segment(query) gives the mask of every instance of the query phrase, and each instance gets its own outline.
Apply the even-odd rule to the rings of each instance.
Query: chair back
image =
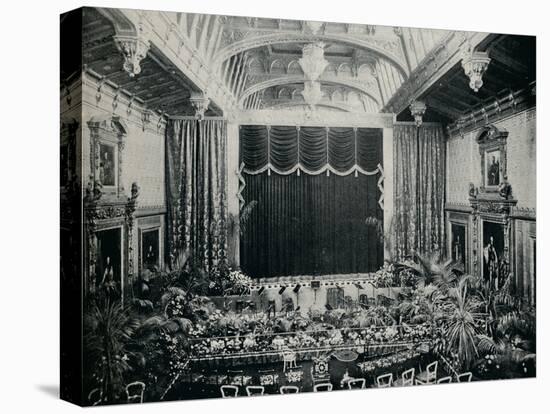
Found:
[[[125,389],[127,397],[127,403],[143,403],[143,396],[145,388],[145,383],[138,381],[131,383],[127,385]]]
[[[467,372],[465,373],[464,373],[457,375],[457,381],[460,382],[471,382],[472,377],[472,373],[471,372]]]
[[[258,370],[260,385],[265,386],[269,386],[278,385],[279,381],[279,376],[274,369],[268,369],[266,370]]]
[[[100,404],[103,398],[103,396],[102,392],[99,387],[94,389],[89,392],[88,396],[88,400],[91,404],[92,406],[96,406]]]
[[[234,385],[245,385],[244,382],[244,371],[240,370],[227,370],[227,372],[229,384]]]
[[[443,383],[451,383],[452,381],[452,377],[450,376],[445,376],[447,377],[443,377],[438,380],[437,381],[438,384]]]
[[[246,386],[246,391],[248,396],[257,395],[264,395],[265,390],[264,386]]]
[[[347,383],[348,389],[362,389],[366,388],[366,380],[363,378],[358,378],[350,380]]]
[[[382,375],[378,376],[376,380],[378,388],[382,388],[391,387],[393,383],[393,377],[392,373]]]
[[[322,383],[314,385],[314,392],[332,391],[333,387],[331,383]]]
[[[412,369],[407,370],[402,373],[402,385],[405,386],[410,386],[414,385],[415,373],[415,368],[410,368]]]
[[[427,382],[430,383],[435,383],[437,378],[437,375],[438,361],[435,361],[427,365]]]
[[[291,386],[287,385],[285,386],[281,386],[280,389],[280,393],[283,394],[290,394],[299,393],[299,388],[296,386]]]
[[[222,396],[222,398],[233,398],[238,396],[238,392],[239,388],[237,386],[233,385],[222,385],[220,388]]]
[[[296,353],[293,351],[289,349],[285,349],[282,353],[283,357],[283,361],[292,362],[296,360]]]

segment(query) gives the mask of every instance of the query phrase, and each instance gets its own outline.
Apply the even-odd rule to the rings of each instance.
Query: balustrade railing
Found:
[[[361,354],[368,354],[369,350],[382,347],[395,347],[402,348],[407,345],[415,346],[424,343],[431,343],[433,336],[433,326],[426,323],[415,325],[401,325],[359,328],[348,328],[270,333],[195,338],[190,340],[191,358],[197,360],[240,358],[280,354],[284,349],[290,349],[298,354],[317,352],[321,353],[345,349],[354,350]]]

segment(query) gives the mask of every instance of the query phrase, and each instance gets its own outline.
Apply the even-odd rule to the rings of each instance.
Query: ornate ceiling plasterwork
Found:
[[[319,41],[327,43],[339,43],[370,52],[381,58],[388,60],[405,76],[407,75],[406,65],[404,56],[401,51],[401,47],[397,39],[392,41],[380,40],[348,34],[330,34],[314,35],[298,32],[275,32],[267,33],[263,31],[246,30],[248,31],[234,31],[225,38],[225,46],[217,55],[214,65],[219,66],[230,57],[242,52],[253,49],[274,44],[296,43],[303,44]]]
[[[307,79],[302,75],[294,75],[292,76],[281,76],[274,78],[268,77],[268,79],[260,82],[254,83],[248,88],[244,90],[240,98],[239,104],[242,108],[242,105],[249,96],[257,92],[271,87],[289,84],[300,83],[304,83]],[[378,105],[380,105],[380,97],[373,85],[369,86],[364,84],[359,81],[354,81],[349,79],[339,78],[335,76],[328,76],[324,75],[320,78],[321,84],[331,84],[345,87],[346,89],[356,91],[368,96],[371,99]]]
[[[440,64],[441,53],[455,56],[448,39],[441,40],[448,32],[423,29],[396,28],[371,25],[223,16],[119,9],[97,9],[114,24],[118,49],[123,57],[124,68],[130,76],[140,77],[141,62],[147,57],[158,56],[161,66],[171,74],[180,74],[185,82],[189,81],[217,108],[230,113],[252,99],[255,103],[250,108],[281,107],[287,103],[268,100],[262,103],[263,91],[271,87],[304,82],[306,78],[299,63],[303,46],[324,41],[327,66],[320,74],[322,101],[335,105],[327,86],[342,87],[345,95],[351,92],[360,92],[359,103],[340,101],[338,109],[351,109],[355,112],[371,112],[381,109],[392,110],[408,106],[418,88]],[[303,100],[299,93],[290,98]],[[415,79],[411,87],[410,70]]]

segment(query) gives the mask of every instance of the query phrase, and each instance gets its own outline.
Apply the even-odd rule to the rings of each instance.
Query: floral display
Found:
[[[398,285],[395,266],[389,262],[385,262],[383,266],[373,274],[373,282],[374,286],[379,287],[377,288],[396,286]]]
[[[373,372],[378,369],[387,369],[395,365],[403,364],[405,362],[420,356],[420,352],[413,350],[406,350],[398,352],[391,355],[382,357],[375,359],[356,364],[364,374]]]
[[[288,348],[295,350],[302,349],[325,349],[344,348],[348,347],[359,353],[364,353],[366,347],[370,345],[377,345],[389,343],[417,343],[431,340],[432,330],[430,324],[420,324],[418,325],[410,325],[379,327],[374,326],[362,329],[347,328],[316,331],[292,332],[285,334],[261,334],[254,336],[250,334],[246,336],[235,336],[208,338],[196,338],[191,340],[191,356],[196,357],[213,357],[230,354],[253,352],[278,352]]]
[[[303,371],[299,370],[293,370],[286,373],[285,372],[286,379],[288,383],[297,383],[301,382],[304,374]]]

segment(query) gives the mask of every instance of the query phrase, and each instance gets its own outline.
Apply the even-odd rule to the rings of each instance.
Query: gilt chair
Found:
[[[239,389],[237,386],[233,385],[222,385],[220,388],[222,396],[222,398],[234,398],[238,396],[238,393]]]
[[[415,384],[420,385],[435,384],[437,380],[437,376],[438,360],[427,365],[426,371],[424,371],[417,375],[415,379]]]
[[[353,389],[362,389],[366,388],[366,380],[363,378],[354,378],[356,379],[352,379],[347,382],[348,389],[352,390]]]
[[[145,388],[145,383],[138,381],[128,384],[125,388],[128,403],[143,403],[143,396]]]
[[[89,394],[88,395],[88,400],[92,406],[96,406],[100,404],[101,403],[103,399],[103,395],[102,391],[98,388],[94,388],[96,389],[91,390]]]
[[[464,373],[457,375],[457,382],[471,382],[472,377],[472,373],[471,372],[468,372]]]
[[[391,387],[393,383],[393,374],[391,373],[387,373],[389,374],[384,374],[377,377],[376,379],[376,383],[378,388],[384,388]]]
[[[321,384],[316,384],[313,389],[314,391],[315,392],[332,391],[333,387],[331,383],[319,383]]]
[[[280,393],[283,394],[292,394],[299,393],[299,388],[296,386],[291,386],[287,385],[285,386],[281,386],[280,389]]]
[[[437,380],[437,384],[446,383],[451,383],[452,381],[452,377],[450,376],[446,376]]]
[[[250,396],[260,395],[264,395],[265,390],[264,386],[247,386],[246,389],[247,395]]]
[[[283,372],[286,372],[286,370],[291,368],[295,368],[297,367],[296,360],[296,353],[293,351],[289,349],[285,349],[282,353],[283,359]]]
[[[401,378],[397,379],[393,384],[393,386],[412,386],[414,385],[415,375],[415,368],[412,368],[405,371],[401,374]]]

